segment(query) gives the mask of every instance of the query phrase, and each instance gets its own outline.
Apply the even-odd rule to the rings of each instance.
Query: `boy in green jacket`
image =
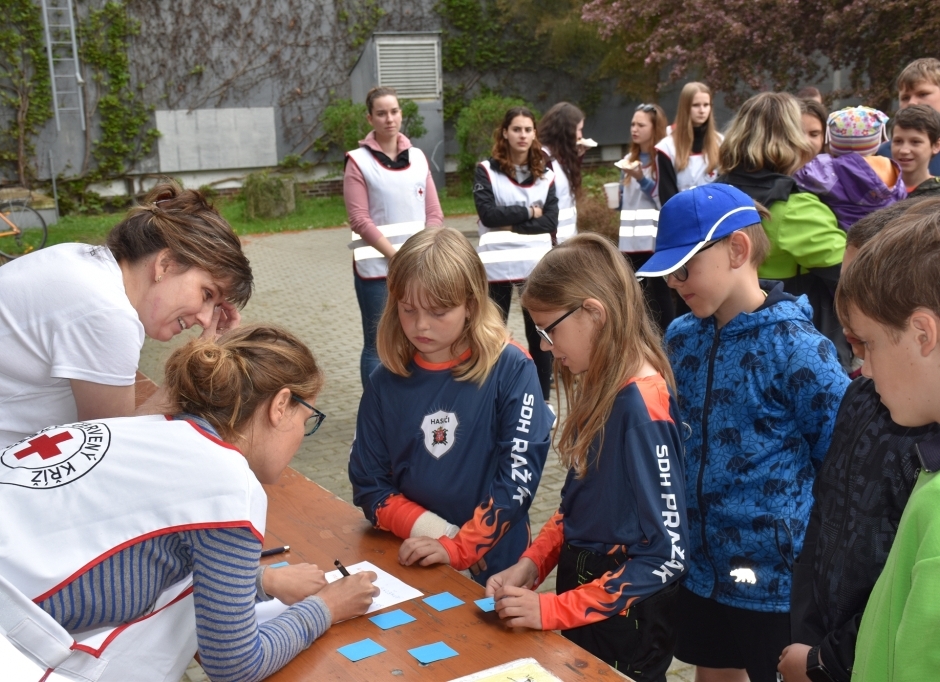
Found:
[[[843,274],[836,295],[837,311],[847,330],[865,346],[864,375],[872,379],[894,422],[911,427],[940,423],[940,286],[940,213],[923,216],[901,216],[864,247]],[[904,511],[883,572],[876,583],[862,617],[852,675],[853,682],[917,682],[938,678],[940,669],[940,531],[940,436],[916,446],[922,470]]]

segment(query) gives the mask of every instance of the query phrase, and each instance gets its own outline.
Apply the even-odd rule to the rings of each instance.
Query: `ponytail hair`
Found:
[[[637,279],[621,253],[605,237],[586,233],[577,235],[548,252],[537,265],[527,280],[521,299],[521,305],[530,311],[566,311],[578,308],[589,298],[598,299],[605,307],[607,318],[605,324],[595,331],[588,370],[577,377],[565,366],[555,363],[555,375],[564,385],[568,418],[556,433],[561,461],[581,478],[586,472],[590,445],[599,434],[603,443],[605,425],[610,416],[615,399],[626,382],[636,375],[645,362],[649,362],[664,378],[670,388],[675,389],[674,378],[659,335],[650,319],[645,300]]]
[[[453,376],[459,381],[470,381],[483,384],[508,341],[508,334],[497,306],[488,296],[488,284],[485,269],[475,250],[459,231],[447,227],[425,229],[409,238],[390,262],[387,281],[388,297],[385,309],[378,325],[377,340],[378,355],[383,365],[394,374],[405,377],[410,376],[409,366],[417,350],[406,336],[399,318],[398,303],[404,301],[431,308],[449,309],[466,304],[468,314],[463,333],[453,345],[452,352],[456,358],[458,348],[467,343],[470,350],[470,357],[453,368]]]
[[[235,443],[241,438],[245,428],[257,410],[284,388],[288,388],[292,394],[312,402],[323,386],[323,372],[308,347],[286,330],[272,326],[250,325],[229,331],[216,341],[197,337],[175,351],[166,363],[164,384],[173,413],[191,413],[208,421],[226,442]]]
[[[143,203],[130,209],[123,220],[111,230],[106,239],[106,245],[118,262],[134,264],[165,249],[169,249],[171,260],[184,269],[195,267],[206,270],[219,285],[226,299],[240,307],[247,303],[252,293],[253,277],[248,260],[242,250],[240,240],[226,221],[199,191],[183,189],[177,182],[167,179],[155,186],[146,196]]]

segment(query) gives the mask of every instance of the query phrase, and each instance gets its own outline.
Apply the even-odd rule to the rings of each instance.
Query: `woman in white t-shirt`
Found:
[[[104,248],[74,243],[57,245],[23,256],[0,269],[0,448],[50,425],[133,414],[135,406],[134,380],[145,335],[165,342],[194,324],[203,328],[203,334],[213,336],[240,323],[239,309],[251,296],[252,273],[239,241],[223,217],[198,193],[168,181],[158,185],[109,234]]]

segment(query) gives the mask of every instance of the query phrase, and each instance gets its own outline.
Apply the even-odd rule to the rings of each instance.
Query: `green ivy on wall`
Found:
[[[91,177],[96,178],[122,175],[131,166],[148,154],[160,133],[149,125],[154,107],[145,105],[141,92],[143,85],[135,87],[131,81],[130,64],[127,52],[128,42],[140,32],[140,23],[128,15],[126,4],[123,0],[111,0],[99,9],[90,9],[88,17],[79,22],[80,58],[93,72],[92,79],[97,86],[99,94],[100,134],[93,147],[97,168]]]
[[[20,184],[29,185],[36,175],[32,163],[35,153],[35,138],[52,115],[52,99],[51,82],[45,45],[43,23],[39,4],[31,0],[0,0],[0,13],[4,18],[0,31],[0,104],[9,111],[4,117],[4,127],[0,128],[0,163],[13,169]]]

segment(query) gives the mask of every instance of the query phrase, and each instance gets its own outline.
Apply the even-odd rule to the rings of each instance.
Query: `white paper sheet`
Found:
[[[367,561],[345,567],[351,575],[366,571],[376,572],[377,578],[374,584],[382,591],[375,599],[366,613],[369,614],[424,595],[420,591]],[[325,574],[326,579],[330,584],[343,577],[338,569]]]
[[[397,604],[422,596],[423,593],[367,561],[346,567],[350,574],[359,573],[365,571],[374,571],[378,577],[374,584],[380,588],[381,592],[374,600],[366,614],[370,614]],[[257,619],[259,624],[278,616],[289,607],[276,599],[266,602],[262,602],[255,605]],[[343,577],[338,569],[325,574],[326,579],[330,584]]]

